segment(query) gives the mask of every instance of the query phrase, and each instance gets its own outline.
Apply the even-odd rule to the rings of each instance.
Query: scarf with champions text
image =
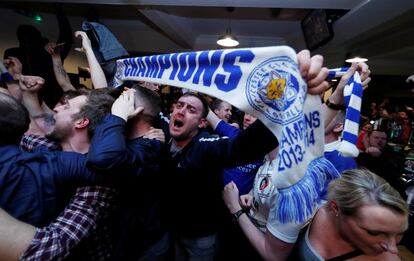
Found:
[[[301,223],[312,215],[315,204],[319,204],[325,195],[326,187],[330,180],[337,178],[339,174],[329,161],[323,157],[324,149],[324,126],[321,100],[319,96],[307,94],[307,86],[300,74],[295,51],[287,46],[217,50],[167,54],[121,59],[117,61],[117,71],[114,78],[113,86],[118,87],[125,81],[143,81],[183,88],[202,93],[221,99],[246,112],[258,118],[272,131],[279,141],[279,147],[277,151],[277,157],[271,161],[272,168],[267,171],[272,174],[269,181],[273,189],[283,189],[284,193],[280,193],[277,200],[273,205],[270,215],[274,215],[279,221]]]

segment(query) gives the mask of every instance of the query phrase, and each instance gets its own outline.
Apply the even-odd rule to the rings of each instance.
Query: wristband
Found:
[[[233,221],[237,222],[239,220],[240,216],[246,213],[245,210],[241,209],[239,210],[233,214],[232,213],[233,217]]]
[[[346,109],[345,105],[341,104],[335,104],[331,102],[330,103],[329,97],[325,102],[326,106],[331,109],[334,110],[338,110],[336,111],[342,110],[346,110]]]

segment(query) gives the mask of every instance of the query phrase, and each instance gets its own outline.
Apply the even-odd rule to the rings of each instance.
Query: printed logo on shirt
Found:
[[[269,181],[267,177],[265,177],[260,181],[260,185],[259,190],[263,191],[267,186],[268,188],[269,182]]]
[[[304,102],[306,91],[300,90],[300,88],[306,89],[306,86],[300,78],[297,68],[297,64],[289,57],[283,56],[270,58],[259,65],[251,72],[247,79],[246,92],[247,100],[252,107],[261,112],[270,120],[279,124],[292,122],[296,120],[300,117],[301,109]]]
[[[272,191],[272,184],[271,175],[268,173],[257,173],[257,176],[254,185],[256,191],[260,201],[263,203],[269,198],[271,197]]]

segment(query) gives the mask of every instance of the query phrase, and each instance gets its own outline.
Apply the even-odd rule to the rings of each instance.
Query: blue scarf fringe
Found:
[[[276,206],[270,210],[270,214],[277,220],[282,223],[302,223],[308,220],[312,216],[315,209],[315,205],[321,205],[322,200],[326,199],[327,187],[330,181],[340,177],[340,173],[336,169],[330,162],[323,157],[321,157],[314,160],[309,164],[304,177],[297,183],[287,188],[279,189]]]

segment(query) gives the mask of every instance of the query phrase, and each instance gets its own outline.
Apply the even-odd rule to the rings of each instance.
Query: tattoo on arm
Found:
[[[67,73],[63,67],[63,66],[64,65],[61,64],[57,65],[57,68],[58,72],[66,78],[67,77]]]

